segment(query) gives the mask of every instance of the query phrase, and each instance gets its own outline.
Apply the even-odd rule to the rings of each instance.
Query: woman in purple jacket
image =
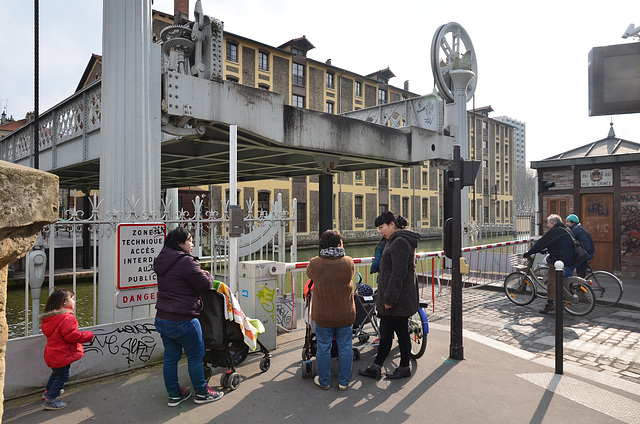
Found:
[[[154,261],[154,270],[158,279],[158,299],[156,305],[157,312],[154,324],[162,339],[164,347],[164,355],[163,374],[166,388],[169,397],[168,406],[174,407],[191,397],[191,392],[179,385],[177,365],[184,351],[188,359],[188,370],[195,393],[194,402],[198,404],[211,402],[219,399],[224,393],[214,391],[208,386],[204,376],[203,361],[205,350],[200,322],[197,318],[204,306],[199,295],[212,288],[213,278],[209,273],[201,269],[196,260],[191,254],[193,249],[192,235],[183,228],[179,227],[168,233],[162,250]]]

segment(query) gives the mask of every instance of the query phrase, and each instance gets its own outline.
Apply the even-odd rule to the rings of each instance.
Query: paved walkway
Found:
[[[80,423],[97,422],[176,423],[323,423],[329,422],[436,423],[640,423],[640,345],[640,312],[615,308],[605,309],[597,308],[590,316],[582,318],[566,316],[564,375],[554,375],[553,317],[537,314],[543,300],[520,308],[508,301],[502,292],[476,289],[464,291],[464,361],[449,360],[449,321],[447,296],[439,298],[432,317],[426,356],[411,364],[413,374],[411,378],[397,381],[374,380],[358,376],[355,370],[372,362],[375,351],[363,349],[361,360],[354,362],[354,375],[348,391],[337,391],[337,361],[333,361],[332,390],[324,391],[316,387],[311,379],[301,379],[301,356],[304,332],[298,331],[278,337],[278,348],[273,354],[271,369],[264,373],[259,370],[259,357],[250,357],[238,369],[243,381],[235,392],[226,391],[222,400],[211,404],[197,405],[190,400],[175,408],[167,407],[160,365],[91,383],[68,385],[62,398],[70,405],[61,411],[42,411],[40,397],[33,396],[5,402],[4,423]],[[386,365],[391,370],[400,361],[395,347]],[[179,370],[182,384],[190,384],[184,359]],[[219,377],[216,373],[209,382],[214,386],[218,385]]]

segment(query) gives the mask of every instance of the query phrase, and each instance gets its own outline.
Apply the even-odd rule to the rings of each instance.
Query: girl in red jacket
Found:
[[[93,341],[94,335],[92,331],[79,331],[77,320],[73,314],[75,306],[75,295],[72,291],[65,289],[55,289],[48,299],[44,313],[40,315],[42,332],[47,338],[47,343],[44,352],[45,363],[53,370],[47,384],[43,395],[44,399],[43,409],[55,410],[64,408],[68,404],[58,399],[63,390],[64,385],[69,379],[70,364],[82,358],[84,352],[82,343]]]

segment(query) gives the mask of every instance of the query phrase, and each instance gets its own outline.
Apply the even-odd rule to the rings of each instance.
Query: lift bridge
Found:
[[[453,138],[443,135],[443,101],[433,94],[336,115],[288,106],[284,95],[222,80],[222,21],[199,15],[195,22],[187,26],[170,26],[163,31],[156,50],[162,50],[160,54],[151,54],[152,69],[157,73],[151,76],[151,109],[160,113],[152,122],[161,128],[160,176],[162,189],[229,182],[229,126],[238,125],[237,181],[244,181],[412,165],[428,160],[450,161],[452,157]],[[61,188],[98,189],[100,182],[101,139],[104,111],[103,99],[104,83],[98,80],[47,111],[39,119],[39,169],[59,175]],[[0,141],[0,160],[27,166],[34,164],[34,124],[30,123]],[[153,159],[140,157],[140,161]]]

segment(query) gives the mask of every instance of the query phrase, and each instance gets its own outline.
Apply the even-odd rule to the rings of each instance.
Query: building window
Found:
[[[258,88],[268,91],[269,91],[270,87],[268,84],[260,83],[258,84]]]
[[[422,183],[423,189],[427,189],[428,187],[429,174],[427,171],[423,171],[422,174]]]
[[[379,204],[379,215],[380,215],[388,211],[388,205],[386,204]]]
[[[387,102],[387,91],[385,90],[379,89],[379,99],[378,104],[386,104]]]
[[[304,65],[295,63],[293,63],[292,70],[292,84],[295,85],[300,86],[304,86],[306,85],[305,78],[305,69]]]
[[[501,209],[500,205],[500,201],[497,201],[496,212],[496,217],[499,218],[500,216],[500,209]]]
[[[355,81],[355,96],[358,97],[362,97],[362,82],[358,81]]]
[[[237,43],[229,41],[227,41],[226,46],[226,59],[229,61],[238,63],[238,47]]]
[[[306,52],[302,50],[292,47],[291,51],[294,55],[305,56],[306,56]]]
[[[358,220],[362,220],[363,218],[363,196],[355,196],[354,201],[354,207],[355,219]]]
[[[257,201],[258,213],[260,215],[267,214],[269,213],[270,203],[270,192],[264,191],[258,193],[258,203]]]
[[[408,220],[409,218],[409,213],[408,215],[409,209],[409,199],[408,197],[404,197],[403,199],[402,197],[402,213],[401,213],[403,217]]]
[[[488,160],[484,159],[483,160],[483,172],[488,172]]]
[[[237,76],[231,75],[227,75],[226,79],[229,81],[236,82],[234,83],[239,83],[239,78]]]
[[[402,184],[408,184],[409,180],[409,171],[404,169],[402,171]]]
[[[332,89],[334,89],[334,73],[330,72],[327,72],[326,75],[326,87]]]
[[[292,95],[292,106],[297,107],[304,108],[304,96]]]
[[[269,71],[269,54],[266,52],[260,51],[258,55],[258,59],[259,70],[265,71]]]
[[[326,113],[333,114],[334,112],[334,103],[332,102],[326,102]]]
[[[483,211],[484,209],[484,223],[487,224],[489,223],[489,208],[488,206],[484,206]]]
[[[505,218],[509,217],[509,203],[507,202],[505,202],[505,210],[504,214]]]
[[[427,198],[422,198],[422,219],[428,219],[429,217],[429,199]]]
[[[388,169],[384,168],[383,169],[379,169],[379,177],[382,178],[388,178]]]
[[[355,171],[355,175],[354,177],[356,181],[362,181],[363,179],[362,171]]]
[[[306,203],[301,202],[297,202],[297,232],[301,232],[302,233],[307,232],[307,228],[306,207]]]

